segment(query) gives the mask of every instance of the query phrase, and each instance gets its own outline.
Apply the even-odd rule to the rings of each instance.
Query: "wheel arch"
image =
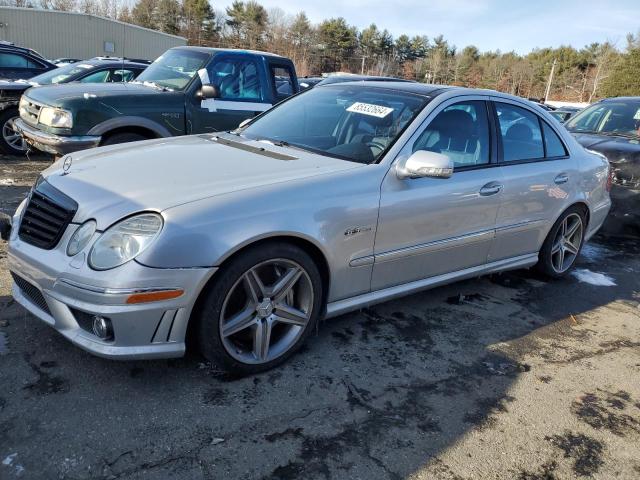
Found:
[[[107,120],[93,127],[89,130],[88,135],[100,135],[106,138],[116,133],[129,132],[139,133],[143,132],[153,138],[170,137],[172,135],[167,128],[148,118],[133,116],[126,116],[122,117],[118,117]]]
[[[322,249],[313,241],[303,236],[288,233],[286,234],[275,234],[265,237],[250,240],[239,245],[222,256],[219,262],[218,269],[203,286],[200,291],[192,309],[187,327],[186,341],[189,347],[195,346],[194,342],[195,322],[192,321],[194,317],[200,310],[202,302],[211,284],[216,281],[218,272],[222,269],[234,259],[241,255],[247,250],[271,243],[286,243],[297,246],[310,255],[319,270],[323,285],[323,297],[322,301],[323,309],[325,308],[330,286],[330,272],[329,263]],[[324,316],[324,310],[320,317]]]

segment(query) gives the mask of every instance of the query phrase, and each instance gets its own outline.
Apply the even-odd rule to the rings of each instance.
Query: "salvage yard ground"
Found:
[[[237,378],[222,374],[195,355],[171,361],[115,362],[92,357],[75,347],[12,301],[5,244],[0,245],[0,478],[51,479],[220,479],[488,479],[640,478],[640,242],[597,238],[588,245],[574,275],[562,281],[548,281],[527,270],[471,280],[426,292],[326,321],[301,353],[279,369],[251,377]],[[11,214],[48,161],[44,157],[28,161],[0,158],[0,210]]]

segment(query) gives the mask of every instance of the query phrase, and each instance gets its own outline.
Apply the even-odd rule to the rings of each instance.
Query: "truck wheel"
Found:
[[[122,133],[118,133],[108,137],[101,145],[105,146],[133,142],[140,141],[150,139],[140,134],[134,133],[124,132]]]
[[[301,248],[285,243],[272,243],[255,247],[243,252],[220,269],[214,276],[213,282],[204,293],[199,312],[194,319],[197,323],[196,335],[202,352],[207,359],[230,372],[238,374],[252,374],[269,369],[283,362],[300,348],[304,342],[315,329],[320,316],[323,293],[321,276],[313,259]]]
[[[28,151],[28,146],[21,136],[13,127],[13,121],[19,117],[17,109],[9,109],[4,111],[0,115],[0,148],[5,154],[19,156],[23,155]]]

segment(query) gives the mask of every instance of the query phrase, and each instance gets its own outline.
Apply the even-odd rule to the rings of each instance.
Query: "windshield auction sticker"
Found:
[[[383,118],[390,114],[394,109],[392,108],[378,105],[359,102],[356,102],[346,109],[347,111],[372,116],[379,118]]]

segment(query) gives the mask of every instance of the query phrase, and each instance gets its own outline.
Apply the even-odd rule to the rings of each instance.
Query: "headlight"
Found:
[[[112,226],[103,233],[93,246],[89,255],[89,265],[96,270],[108,270],[121,265],[133,259],[145,250],[161,231],[163,224],[162,216],[155,213],[143,213],[128,218]]]
[[[74,256],[86,247],[96,230],[96,222],[93,220],[89,220],[80,226],[71,237],[67,246],[67,255]]]
[[[19,105],[19,114],[22,118],[27,116],[27,103],[28,103],[25,96],[24,95],[20,98]]]
[[[73,124],[71,112],[62,109],[50,107],[43,107],[40,112],[39,117],[39,122],[48,126],[60,128],[71,128]]]

